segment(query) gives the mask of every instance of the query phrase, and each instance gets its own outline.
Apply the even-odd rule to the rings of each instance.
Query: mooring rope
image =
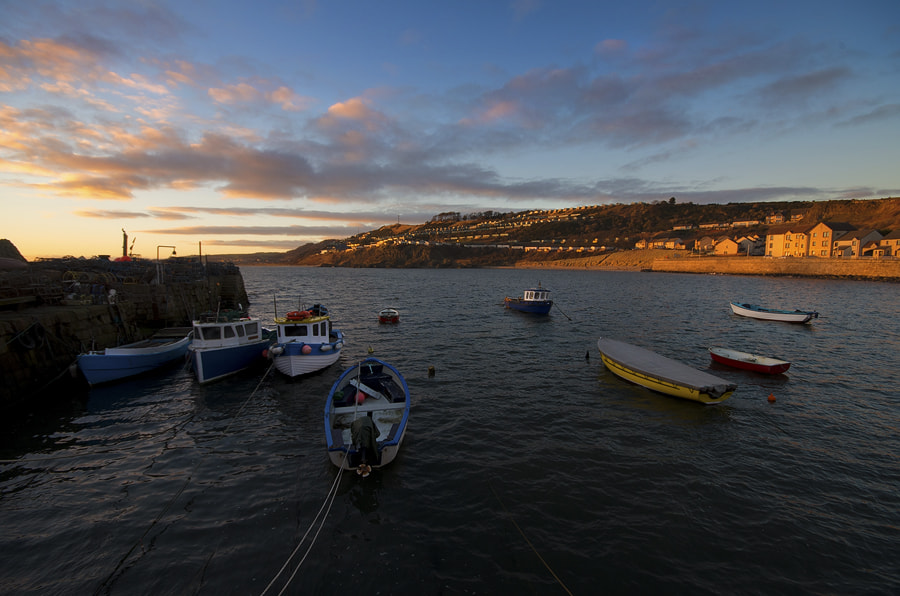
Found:
[[[193,476],[202,462],[202,458],[195,463],[182,486],[166,504],[162,510],[137,540],[120,560],[113,570],[96,589],[94,594],[99,594],[106,587],[110,584],[114,577],[119,571],[137,547],[142,544],[144,539],[162,518],[166,515],[173,505],[189,485]],[[266,371],[255,388],[244,402],[239,410],[235,414],[229,424],[223,432],[223,435],[227,434],[238,417],[259,389],[263,381],[274,366],[274,361]],[[193,414],[188,420],[193,419]]]
[[[572,593],[561,579],[557,575],[536,549],[507,509],[494,488],[492,484],[488,482],[490,489],[508,517],[519,533],[540,561],[566,593],[572,596]]]
[[[332,485],[328,492],[322,505],[316,514],[295,548],[279,570],[260,595],[264,596],[289,565],[291,561],[297,553],[308,535],[317,521],[320,515],[322,516],[319,526],[312,538],[305,552],[283,587],[281,589],[278,594],[283,594],[290,584],[303,564],[316,541],[323,527],[336,495],[339,482],[343,472],[345,462],[349,452],[349,448],[344,453],[338,472]],[[324,515],[322,515],[324,509]]]

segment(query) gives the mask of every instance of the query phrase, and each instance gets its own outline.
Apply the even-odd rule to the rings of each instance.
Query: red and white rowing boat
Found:
[[[710,347],[709,352],[712,360],[719,363],[737,368],[768,374],[780,374],[786,372],[792,363],[777,359],[725,348],[717,347]]]

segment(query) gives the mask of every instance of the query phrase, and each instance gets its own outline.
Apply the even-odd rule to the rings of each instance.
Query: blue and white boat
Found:
[[[230,310],[212,313],[205,313],[193,322],[193,340],[189,348],[192,364],[197,380],[202,384],[220,379],[246,369],[257,362],[264,362],[264,353],[272,342],[273,334],[263,328],[259,319],[250,317],[242,310]]]
[[[110,382],[142,374],[179,360],[183,360],[190,344],[192,332],[190,328],[168,328],[159,331],[150,338],[112,348],[89,351],[77,356],[77,365],[90,386]]]
[[[268,350],[277,370],[290,377],[294,377],[315,372],[329,366],[338,360],[344,344],[344,338],[341,331],[333,328],[327,308],[319,303],[307,310],[288,312],[285,317],[274,319],[277,333],[275,344]]]
[[[537,288],[530,288],[525,290],[523,296],[515,298],[509,297],[504,297],[504,303],[506,308],[522,312],[536,314],[548,314],[552,307],[553,303],[550,297],[550,290],[542,288],[540,282]]]
[[[394,366],[375,358],[367,358],[357,365],[345,370],[333,385],[326,401],[324,413],[325,435],[329,459],[334,465],[346,470],[354,470],[365,477],[371,469],[385,466],[395,459],[406,432],[411,405],[409,388],[403,376]]]

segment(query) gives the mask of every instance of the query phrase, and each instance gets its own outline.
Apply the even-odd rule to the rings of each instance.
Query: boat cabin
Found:
[[[327,316],[310,318],[302,321],[293,321],[280,319],[276,320],[277,326],[277,343],[286,343],[294,341],[299,341],[307,343],[329,343],[332,326],[330,319]]]
[[[551,292],[547,290],[539,288],[537,289],[529,289],[524,291],[524,300],[529,301],[549,301]]]
[[[220,346],[237,345],[258,340],[262,335],[261,324],[259,320],[247,319],[213,322],[195,322],[193,326],[193,347],[198,348],[206,347],[210,345]]]

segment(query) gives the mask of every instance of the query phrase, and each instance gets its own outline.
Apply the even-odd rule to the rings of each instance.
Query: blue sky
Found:
[[[180,254],[227,253],[285,250],[326,238],[341,238],[389,223],[422,223],[441,211],[501,211],[663,200],[700,203],[881,198],[900,194],[900,5],[896,1],[820,2],[581,2],[526,0],[507,2],[230,2],[206,0],[171,2],[67,2],[0,0],[0,191],[7,217],[0,231],[28,257],[120,253],[122,227],[134,238],[135,252],[154,259],[159,245],[178,245]]]

